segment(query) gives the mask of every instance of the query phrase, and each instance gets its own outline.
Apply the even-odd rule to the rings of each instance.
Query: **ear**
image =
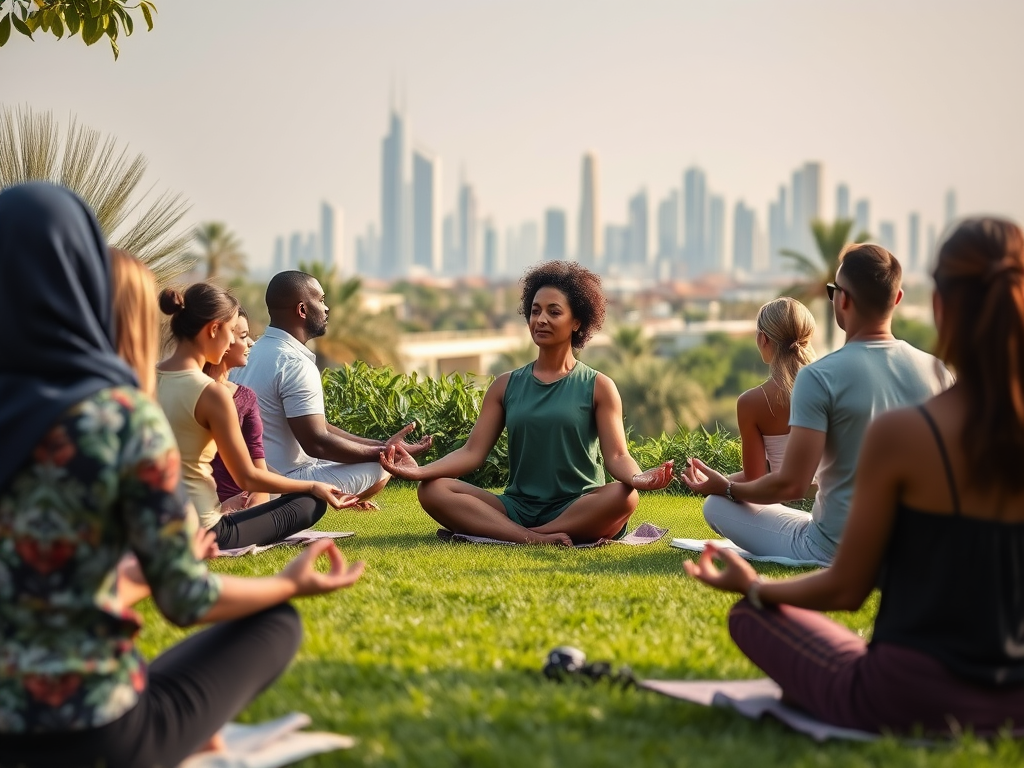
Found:
[[[305,302],[299,302],[296,306],[296,312],[299,317],[305,319],[307,316],[307,310]]]
[[[220,328],[221,324],[219,321],[212,321],[209,325],[209,333],[211,339],[215,338]]]
[[[900,288],[897,293],[895,301],[894,306],[898,305],[901,301],[904,295],[904,292],[902,288]]]

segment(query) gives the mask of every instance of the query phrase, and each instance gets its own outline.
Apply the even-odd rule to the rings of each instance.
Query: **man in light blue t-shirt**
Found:
[[[939,360],[891,336],[891,320],[894,307],[902,299],[901,267],[891,253],[876,244],[861,244],[848,247],[829,291],[838,324],[847,334],[844,347],[801,369],[796,379],[790,402],[790,436],[781,468],[751,482],[734,482],[694,458],[683,478],[690,488],[709,497],[704,504],[705,519],[714,530],[755,555],[829,564],[834,556],[848,516],[861,441],[868,423],[878,414],[890,409],[921,403],[953,384],[952,376]],[[788,508],[780,502],[803,497],[817,474],[818,490],[811,515]]]

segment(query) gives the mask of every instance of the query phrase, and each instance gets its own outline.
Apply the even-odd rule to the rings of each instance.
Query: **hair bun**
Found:
[[[161,311],[165,314],[172,316],[182,311],[185,306],[184,296],[180,291],[170,288],[166,288],[160,293],[159,300],[159,304]]]

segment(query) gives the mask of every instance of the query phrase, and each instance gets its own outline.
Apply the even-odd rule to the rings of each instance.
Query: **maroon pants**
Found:
[[[730,632],[738,647],[783,689],[784,699],[825,722],[844,727],[877,732],[907,733],[919,726],[927,733],[948,733],[970,728],[977,734],[990,734],[1010,724],[1019,731],[1024,729],[1024,686],[993,688],[966,681],[949,673],[941,663],[926,654],[905,647],[881,643],[868,645],[861,637],[817,612],[782,605],[758,611],[745,598],[735,605],[729,615]]]

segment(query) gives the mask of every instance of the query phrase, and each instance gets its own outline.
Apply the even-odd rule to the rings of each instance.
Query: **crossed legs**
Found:
[[[621,529],[636,508],[638,496],[635,490],[620,483],[610,483],[579,498],[553,521],[534,528],[523,527],[509,518],[502,503],[494,494],[458,480],[444,478],[421,483],[418,490],[419,500],[425,511],[442,526],[458,533],[493,538],[511,542],[571,545],[613,536]]]

